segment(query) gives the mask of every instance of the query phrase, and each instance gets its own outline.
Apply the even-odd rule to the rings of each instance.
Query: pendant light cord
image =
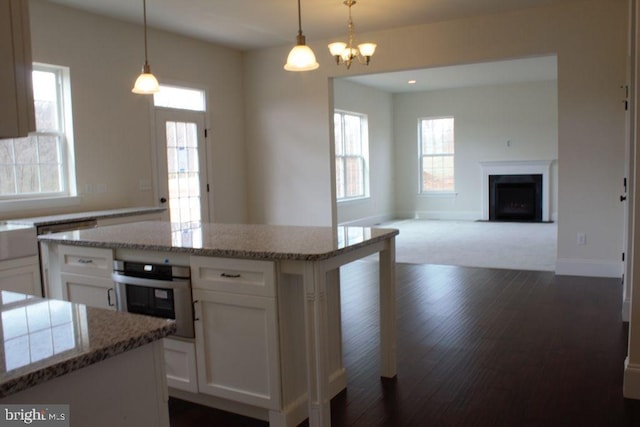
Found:
[[[144,39],[145,59],[145,66],[148,66],[147,44],[147,29],[146,8],[146,0],[143,0],[143,13],[144,33]]]
[[[301,35],[302,35],[301,20],[301,11],[300,0],[298,0],[298,14],[299,30],[298,34]]]

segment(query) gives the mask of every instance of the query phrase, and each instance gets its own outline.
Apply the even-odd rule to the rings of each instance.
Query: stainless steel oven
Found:
[[[193,307],[191,293],[190,268],[186,267],[114,260],[114,271],[112,277],[116,286],[116,306],[119,311],[123,311],[175,320],[177,329],[175,335],[188,338],[194,338],[194,324]]]

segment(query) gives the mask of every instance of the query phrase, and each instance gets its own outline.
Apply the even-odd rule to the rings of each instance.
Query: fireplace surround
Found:
[[[538,160],[536,161],[488,161],[480,162],[482,173],[482,220],[530,221],[543,222],[551,222],[549,205],[550,195],[550,171],[552,160]],[[500,187],[501,196],[497,196],[499,200],[503,202],[502,210],[496,218],[495,212],[491,212],[491,204],[496,201],[496,187]]]

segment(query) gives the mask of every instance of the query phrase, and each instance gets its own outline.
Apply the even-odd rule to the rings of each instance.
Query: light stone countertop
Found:
[[[193,255],[238,258],[284,260],[302,260],[313,261],[325,259],[393,237],[399,233],[397,229],[383,229],[364,227],[314,227],[249,224],[206,224],[194,229],[181,229],[179,224],[161,221],[140,222],[38,236],[40,241],[79,246],[156,251],[185,252]]]
[[[96,308],[79,304],[4,291],[0,291],[0,327],[3,333],[0,349],[0,399],[44,382],[158,340],[175,332],[175,321]]]
[[[122,217],[145,214],[166,212],[166,208],[158,207],[130,207],[128,208],[123,208],[95,211],[61,214],[27,218],[13,219],[2,221],[8,224],[13,224],[28,225],[36,227],[47,225],[63,224],[67,222]]]

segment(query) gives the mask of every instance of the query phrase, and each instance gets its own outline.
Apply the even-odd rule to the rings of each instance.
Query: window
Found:
[[[419,120],[419,139],[421,170],[421,184],[420,191],[423,193],[434,192],[453,192],[455,188],[454,185],[454,117],[445,117],[443,118],[427,118]]]
[[[160,91],[154,94],[154,106],[159,107],[190,110],[197,111],[206,111],[205,95],[205,91],[202,90],[183,87],[160,85]]]
[[[368,128],[366,116],[353,113],[335,111],[334,116],[335,148],[336,158],[336,192],[338,201],[368,197]]]
[[[68,68],[38,64],[33,64],[33,83],[36,124],[36,131],[24,138],[8,139],[0,140],[0,201],[24,200],[47,197],[55,197],[75,195],[75,182],[74,171],[69,166],[70,156],[73,152],[66,129],[70,127],[70,107],[68,87]]]

